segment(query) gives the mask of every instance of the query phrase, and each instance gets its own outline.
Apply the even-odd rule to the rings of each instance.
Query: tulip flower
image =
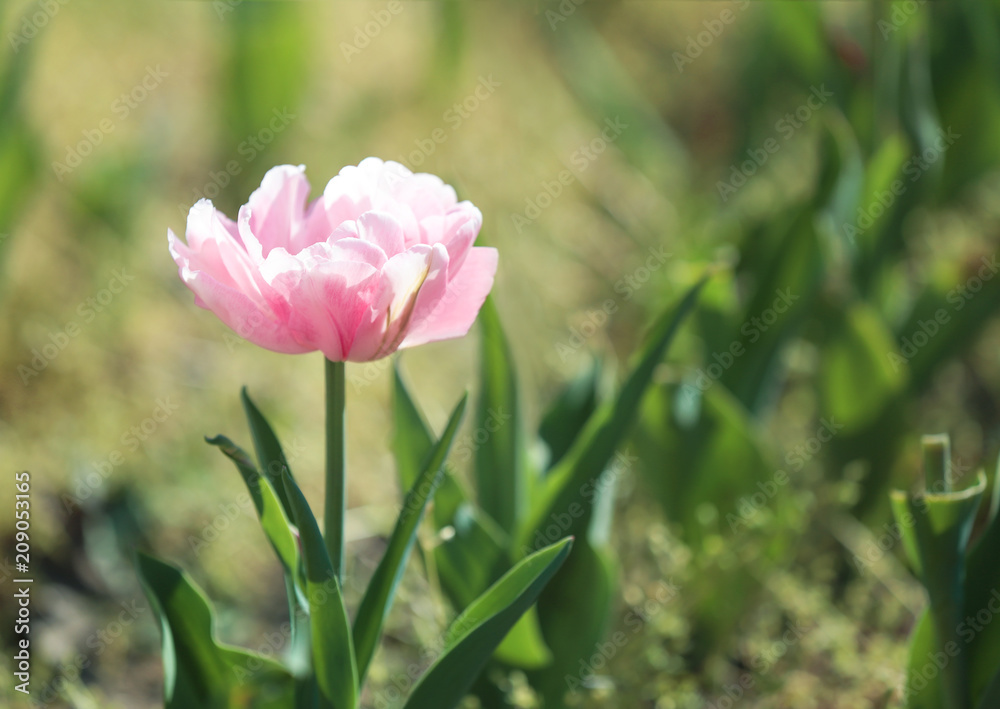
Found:
[[[469,201],[458,202],[454,189],[432,174],[414,174],[398,163],[368,157],[357,166],[347,166],[327,184],[322,196],[307,205],[310,188],[302,166],[279,166],[270,170],[233,222],[203,198],[189,210],[185,243],[168,230],[169,248],[185,284],[194,292],[196,304],[211,311],[244,338],[267,349],[285,353],[322,352],[328,360],[364,362],[385,357],[398,349],[466,335],[491,289],[497,265],[497,250],[473,245],[482,223],[482,213]]]
[[[183,281],[194,292],[196,304],[213,312],[240,336],[264,348],[283,353],[322,352],[326,359],[326,435],[327,439],[325,533],[329,556],[339,577],[343,570],[343,528],[346,505],[344,361],[363,362],[383,358],[402,348],[466,335],[491,289],[497,266],[497,250],[473,245],[482,224],[482,213],[469,201],[458,202],[454,189],[432,174],[414,174],[401,164],[369,157],[356,166],[346,166],[327,185],[321,197],[307,204],[310,188],[303,166],[282,165],[270,169],[233,222],[203,198],[189,210],[185,244],[168,229],[168,245]]]

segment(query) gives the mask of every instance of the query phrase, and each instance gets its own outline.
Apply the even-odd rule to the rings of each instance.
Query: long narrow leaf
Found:
[[[420,679],[406,703],[404,709],[452,709],[457,706],[501,642],[522,615],[534,604],[542,590],[568,556],[573,541],[570,537],[525,558],[492,586],[460,615],[448,630],[442,654]]]
[[[512,356],[497,312],[492,300],[487,298],[478,318],[482,332],[481,389],[475,412],[476,447],[474,468],[479,506],[487,513],[508,533],[512,532],[523,514],[527,500],[523,446],[520,429],[517,383]]]
[[[349,621],[341,590],[317,522],[302,492],[285,470],[282,477],[300,534],[309,607],[314,669],[321,693],[334,709],[355,709],[359,695],[357,667]]]
[[[443,475],[443,465],[463,416],[467,400],[466,394],[456,406],[440,439],[434,447],[421,472],[405,499],[404,505],[391,536],[386,550],[367,588],[355,619],[353,636],[358,665],[359,681],[363,683],[369,664],[375,652],[385,619],[390,609],[395,591],[401,578],[416,538],[416,532],[427,505]]]
[[[707,279],[703,279],[690,290],[676,308],[664,313],[655,324],[636,365],[630,373],[617,398],[597,410],[561,462],[549,473],[529,520],[529,524],[522,528],[519,540],[522,545],[531,543],[536,530],[545,527],[551,515],[569,510],[574,503],[589,507],[585,498],[586,490],[594,488],[620,443],[627,433],[656,368],[687,315],[694,308],[698,295]],[[562,532],[569,534],[579,534],[584,531],[590,515],[583,515],[573,519],[571,526]]]
[[[274,661],[237,648],[219,643],[214,636],[214,613],[205,595],[185,573],[173,566],[141,552],[137,554],[137,567],[141,581],[161,624],[164,672],[164,696],[166,709],[228,709],[234,706],[249,706],[274,708],[289,706],[292,700],[293,679],[286,669]]]
[[[289,501],[282,482],[281,471],[287,471],[291,476],[291,469],[277,437],[269,423],[250,398],[247,390],[245,386],[241,390],[241,400],[249,425],[260,470],[270,481],[278,497],[287,516],[291,516]]]
[[[483,592],[508,563],[505,551],[509,539],[490,517],[474,506],[446,464],[441,482],[435,494],[432,517],[436,531],[449,526],[455,534],[437,546],[433,552],[435,565],[443,589],[457,609],[464,608]],[[413,487],[421,468],[434,443],[433,436],[408,391],[397,367],[394,371],[394,423],[393,449],[402,488],[407,490]]]
[[[234,463],[244,480],[259,516],[264,532],[289,576],[298,582],[299,560],[298,546],[290,527],[290,522],[286,515],[271,483],[267,478],[259,473],[247,454],[226,437],[220,435],[211,439],[205,438],[208,443],[217,447]]]

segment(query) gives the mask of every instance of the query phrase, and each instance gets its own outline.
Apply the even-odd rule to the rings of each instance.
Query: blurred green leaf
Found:
[[[651,389],[644,399],[636,441],[646,478],[669,519],[680,526],[687,540],[692,543],[721,529],[728,533],[747,527],[749,514],[740,507],[747,497],[761,492],[761,486],[767,489],[766,500],[770,501],[788,481],[787,472],[776,481],[777,472],[768,459],[747,413],[736,399],[721,386],[715,385],[703,392],[690,382],[682,385],[662,385]],[[705,506],[711,507],[714,524],[707,527],[701,520]]]
[[[905,371],[897,362],[903,362],[890,331],[875,311],[862,303],[855,303],[849,307],[835,326],[823,350],[819,386],[824,413],[850,432],[871,424],[902,389],[905,383]]]
[[[590,417],[598,407],[598,387],[602,370],[600,361],[595,358],[590,367],[567,384],[542,418],[539,428],[539,436],[548,447],[549,455],[546,468],[550,469],[558,463],[568,451]]]
[[[581,506],[589,513],[593,493],[605,468],[629,430],[639,408],[640,403],[656,368],[687,315],[693,309],[705,279],[690,289],[676,308],[665,311],[653,326],[634,368],[629,374],[616,399],[602,406],[594,413],[570,450],[546,478],[533,505],[529,521],[520,532],[520,544],[530,545],[536,532],[549,525],[553,514],[570,513],[572,507]],[[589,519],[589,514],[574,516],[561,532],[570,534],[583,534]]]
[[[224,19],[229,32],[228,68],[222,84],[222,125],[227,132],[218,160],[220,165],[234,159],[257,165],[260,156],[272,150],[276,139],[299,114],[302,96],[308,84],[314,56],[309,26],[303,6],[298,3],[272,2],[244,2],[234,5]],[[261,170],[242,170],[234,176],[233,183],[223,199],[235,208],[257,186]]]
[[[475,413],[475,468],[478,505],[487,513],[508,533],[512,533],[523,514],[527,503],[527,487],[516,375],[512,355],[493,301],[488,297],[478,317],[482,333],[481,386]],[[486,439],[479,443],[480,435]]]
[[[544,697],[544,706],[556,709],[565,706],[564,698],[568,689],[567,677],[575,677],[581,684],[586,677],[580,677],[580,659],[589,659],[598,643],[604,638],[609,628],[617,583],[617,568],[612,559],[614,552],[606,548],[595,547],[585,536],[574,541],[574,550],[563,567],[543,592],[538,604],[538,612],[545,640],[551,650],[552,663],[530,674],[531,682]]]
[[[494,655],[495,659],[509,666],[525,669],[535,669],[547,666],[553,659],[552,652],[546,644],[541,630],[537,608],[533,606],[520,618],[498,647]]]
[[[944,652],[948,658],[936,684],[920,690],[918,696],[926,692],[932,703],[935,697],[948,709],[970,706],[973,699],[995,672],[996,664],[977,685],[970,673],[975,656],[965,635],[967,629],[964,621],[967,602],[965,589],[967,548],[977,510],[986,487],[985,477],[980,474],[977,484],[959,492],[928,492],[917,498],[899,490],[893,493],[893,511],[912,564],[921,578],[930,599],[930,625],[934,638],[933,653]],[[923,649],[927,638],[915,636],[914,644]],[[921,664],[920,676],[927,680]],[[915,677],[909,676],[909,683],[913,684]]]
[[[546,23],[541,35],[552,43],[557,66],[571,91],[598,126],[596,130],[606,130],[622,153],[664,193],[671,193],[681,185],[679,177],[687,173],[689,158],[684,145],[648,98],[647,93],[635,83],[605,39],[581,13],[577,13],[568,21],[559,25],[557,31],[552,31],[545,13],[538,13],[539,21]]]
[[[822,283],[825,263],[818,239],[812,205],[795,205],[763,226],[759,237],[769,245],[757,254],[755,248],[748,248],[739,275],[754,279],[753,292],[739,318],[733,322],[732,329],[715,339],[712,356],[727,360],[728,355],[734,359],[718,378],[752,414],[759,414],[773,402],[786,368],[781,356],[784,349],[800,332],[804,322],[815,306]]]

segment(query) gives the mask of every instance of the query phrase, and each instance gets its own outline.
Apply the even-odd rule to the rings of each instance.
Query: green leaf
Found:
[[[1000,706],[1000,668],[991,679],[978,704],[978,709],[993,709]]]
[[[290,526],[290,521],[286,516],[278,496],[269,479],[259,473],[247,454],[227,438],[220,435],[210,439],[205,438],[208,443],[217,447],[234,463],[244,480],[259,516],[264,532],[289,576],[301,585],[298,545]]]
[[[686,543],[694,543],[706,535],[718,533],[718,529],[705,526],[699,519],[699,509],[708,504],[714,509],[719,526],[727,532],[746,524],[738,509],[742,497],[759,492],[759,483],[777,488],[776,483],[767,481],[775,476],[775,467],[768,458],[748,413],[730,392],[717,383],[703,392],[692,382],[679,385],[665,384],[652,388],[644,399],[638,429],[635,438],[642,469],[653,493],[663,507],[668,519],[680,526]]]
[[[899,354],[891,333],[875,310],[858,301],[846,311],[842,320],[833,327],[834,332],[823,351],[819,385],[825,413],[845,427],[844,432],[849,433],[869,425],[902,390],[905,382],[905,370],[898,364],[905,361]]]
[[[246,388],[244,386],[241,390],[241,399],[251,432],[255,451],[260,469],[270,482],[280,501],[286,516],[291,516],[291,510],[282,480],[281,473],[284,469],[292,476],[290,467],[278,439],[270,425],[251,399]]]
[[[523,514],[527,501],[523,443],[521,439],[516,375],[511,353],[492,299],[487,298],[478,318],[482,331],[481,388],[474,419],[476,436],[483,435],[485,439],[475,450],[475,475],[478,505],[487,513],[507,532],[512,532]]]
[[[460,615],[448,630],[442,654],[421,678],[405,704],[405,709],[452,709],[457,706],[504,638],[518,620],[535,602],[542,590],[568,556],[573,539],[567,538],[524,559],[492,586]]]
[[[724,357],[738,341],[742,352],[717,380],[733,393],[752,414],[762,413],[772,404],[786,368],[782,355],[785,348],[798,334],[803,323],[815,309],[824,274],[825,260],[817,230],[814,205],[794,205],[781,213],[769,216],[764,226],[745,243],[746,259],[756,267],[752,271],[742,268],[737,277],[751,279],[758,285],[740,314],[731,321],[731,329],[714,342],[709,351]],[[761,320],[769,315],[776,318],[765,325]]]
[[[409,393],[398,367],[394,367],[394,384],[393,407],[394,427],[392,446],[402,490],[411,490],[421,472],[422,467],[434,444],[434,438]],[[446,466],[443,479],[435,495],[434,516],[436,530],[447,526],[458,507],[465,502],[467,496]]]
[[[598,386],[602,370],[600,360],[595,358],[589,368],[569,382],[552,404],[542,419],[538,433],[549,449],[548,470],[556,465],[568,451],[590,417],[598,407]]]
[[[376,650],[385,619],[391,607],[394,594],[403,573],[426,507],[443,475],[443,466],[463,416],[467,400],[466,394],[456,406],[440,439],[425,462],[421,473],[408,493],[385,552],[367,588],[355,619],[353,636],[358,666],[359,683],[363,683],[370,662]]]
[[[941,709],[940,675],[927,679],[927,685],[921,684],[919,690],[913,684],[913,678],[926,676],[924,669],[937,650],[935,635],[929,612],[924,611],[918,619],[911,634],[907,663],[905,705],[909,709]]]
[[[977,484],[958,492],[927,493],[915,498],[900,490],[892,493],[893,511],[902,534],[905,548],[927,591],[930,602],[929,622],[934,638],[933,651],[943,651],[948,645],[955,645],[958,650],[941,672],[941,679],[920,691],[943,699],[945,708],[969,706],[974,695],[970,672],[972,653],[964,636],[964,619],[968,608],[964,584],[966,573],[966,552],[974,520],[986,487],[984,475],[980,474]],[[920,657],[915,657],[916,666],[921,668]],[[990,679],[991,672],[979,686]]]
[[[293,693],[293,677],[284,667],[270,659],[218,642],[214,634],[215,616],[205,595],[187,575],[177,568],[139,551],[137,555],[137,569],[143,586],[160,622],[164,671],[164,693],[166,709],[229,709],[236,706],[275,709],[291,706]]]
[[[225,20],[220,39],[225,50],[219,106],[221,129],[228,133],[220,144],[226,152],[219,156],[219,165],[238,157],[233,147],[267,127],[274,131],[275,139],[269,143],[257,143],[254,155],[258,160],[276,148],[284,136],[293,132],[290,128],[299,117],[303,94],[309,83],[313,45],[313,29],[303,8],[295,3],[245,2],[220,4],[216,10]],[[255,188],[263,171],[255,164],[253,169],[242,170],[233,176],[232,195],[242,195]]]
[[[310,642],[307,619],[304,614],[308,604],[302,566],[299,557],[298,543],[291,529],[292,512],[281,475],[282,469],[292,475],[280,444],[271,427],[252,401],[245,387],[241,391],[241,398],[251,431],[261,473],[254,467],[247,454],[222,435],[207,442],[219,447],[234,462],[244,479],[251,494],[265,533],[284,566],[291,635],[287,660],[296,676],[296,707],[313,706],[316,691],[315,680],[311,673]]]
[[[282,477],[300,535],[309,607],[314,669],[321,693],[334,709],[356,709],[359,692],[359,681],[350,625],[340,586],[318,525],[303,494],[289,474],[285,470]]]
[[[628,432],[656,368],[687,315],[693,309],[700,291],[706,281],[703,279],[690,290],[676,308],[664,312],[655,324],[634,368],[630,373],[615,401],[604,404],[591,418],[568,453],[549,474],[541,487],[528,524],[521,531],[520,544],[530,544],[536,531],[548,525],[551,515],[569,511],[574,504],[589,508],[584,491],[594,487],[617,448]],[[580,534],[586,529],[587,516],[575,517],[565,534]]]
[[[463,608],[470,603],[499,576],[508,560],[506,549],[509,539],[490,517],[472,505],[451,471],[446,465],[443,476],[435,495],[432,515],[435,529],[439,531],[450,529],[433,551],[433,560],[443,589],[456,608]],[[395,426],[393,438],[393,448],[400,480],[404,489],[411,489],[433,444],[433,437],[409,394],[398,368],[394,369],[394,391],[393,402]]]
[[[552,653],[545,641],[540,624],[538,612],[536,607],[532,607],[521,617],[501,643],[493,655],[495,659],[510,666],[525,669],[538,669],[549,665],[553,659]]]
[[[580,660],[591,656],[597,643],[606,638],[615,597],[617,575],[612,550],[593,545],[588,538],[582,537],[575,542],[573,552],[564,566],[546,588],[540,598],[537,607],[545,639],[551,649],[553,661],[550,666],[529,674],[530,682],[545,698],[544,706],[562,707],[567,689],[567,675],[582,681]]]
[[[463,502],[455,511],[450,524],[450,533],[434,548],[434,560],[442,587],[456,609],[464,608],[477,598],[509,566],[510,556],[508,549],[510,541],[491,518],[470,503]]]

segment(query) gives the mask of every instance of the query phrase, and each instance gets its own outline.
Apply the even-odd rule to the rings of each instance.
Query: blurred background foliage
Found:
[[[285,621],[282,581],[235,475],[200,437],[244,430],[237,390],[244,382],[275,423],[307,495],[320,499],[322,448],[321,360],[264,353],[227,332],[211,314],[195,309],[166,252],[165,229],[182,231],[188,206],[204,195],[232,215],[270,166],[306,162],[316,195],[339,168],[373,154],[441,175],[485,213],[482,240],[503,254],[494,298],[520,378],[520,409],[542,436],[528,451],[539,468],[565,444],[543,415],[555,401],[586,412],[616,386],[648,323],[707,271],[714,274],[645,399],[610,500],[614,523],[587,538],[610,582],[591,629],[602,641],[556,650],[564,682],[498,663],[469,705],[694,708],[736,697],[746,707],[899,706],[908,632],[926,601],[904,565],[886,499],[890,486],[909,487],[918,478],[920,432],[950,431],[960,472],[991,466],[998,449],[1000,153],[1000,4],[994,0],[829,2],[563,0],[559,2],[324,2],[43,0],[3,4],[5,48],[0,73],[0,442],[6,467],[31,470],[34,482],[35,690],[50,706],[151,707],[159,703],[158,632],[135,579],[130,553],[138,545],[183,564],[217,601],[223,638],[262,652],[276,643],[270,632]],[[391,454],[393,369],[377,363],[349,366],[350,576],[366,579],[380,555],[400,499]],[[449,611],[416,567],[407,575],[371,678],[385,687],[436,638]],[[399,358],[415,398],[436,431],[461,390],[476,382],[478,333],[464,340],[428,346]],[[478,441],[471,427],[457,442],[451,463],[470,485]],[[444,532],[428,522],[423,547],[435,547]],[[3,549],[12,549],[12,517],[2,516]],[[5,591],[0,628],[13,626]],[[11,510],[12,485],[2,486],[0,504]],[[362,584],[346,589],[355,604]]]

